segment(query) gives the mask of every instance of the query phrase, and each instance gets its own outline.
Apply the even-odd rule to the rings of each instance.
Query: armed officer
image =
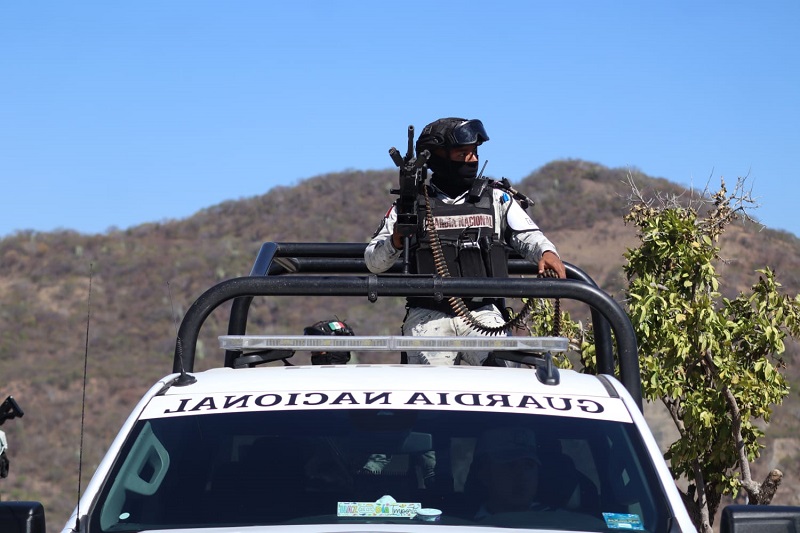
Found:
[[[508,277],[506,245],[538,266],[539,275],[549,271],[559,278],[566,278],[565,268],[554,246],[527,214],[508,189],[501,188],[498,182],[478,177],[478,147],[490,139],[479,119],[441,118],[425,126],[415,144],[417,155],[426,150],[431,152],[427,164],[433,173],[429,183],[425,184],[417,202],[419,213],[417,230],[409,238],[410,272],[420,274],[443,274],[442,262],[446,263],[446,275],[454,277]],[[425,336],[488,335],[458,316],[447,298],[438,302],[431,297],[408,297],[407,311],[402,328],[403,335]],[[386,272],[403,253],[404,239],[397,226],[398,215],[396,203],[387,213],[365,251],[365,260],[369,270],[375,273]],[[466,364],[482,365],[489,354],[485,352],[408,352],[408,363],[440,365]],[[465,306],[477,322],[487,327],[501,328],[505,323],[497,299],[464,299]]]

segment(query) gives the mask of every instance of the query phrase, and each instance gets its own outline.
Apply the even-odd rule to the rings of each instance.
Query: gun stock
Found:
[[[0,405],[0,426],[7,420],[23,416],[24,413],[12,396],[8,396]]]

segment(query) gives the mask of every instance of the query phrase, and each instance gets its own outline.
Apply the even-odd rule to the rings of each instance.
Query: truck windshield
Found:
[[[668,532],[670,520],[665,498],[640,437],[631,423],[551,416],[424,409],[340,409],[330,409],[190,415],[138,421],[90,514],[91,531],[109,532],[256,525],[401,523],[485,526],[578,531],[636,530]]]

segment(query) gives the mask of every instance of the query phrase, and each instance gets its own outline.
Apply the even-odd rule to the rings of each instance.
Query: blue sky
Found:
[[[760,207],[751,213],[769,227],[800,235],[800,154],[800,1],[701,1],[402,1],[270,1],[142,0],[121,2],[81,1],[3,2],[0,6],[0,238],[21,230],[49,231],[63,227],[90,234],[187,216],[223,201],[261,195],[271,188],[329,172],[394,168],[387,152],[390,146],[405,147],[407,125],[423,126],[438,117],[453,116],[482,119],[492,140],[481,149],[488,175],[518,181],[554,159],[575,158],[642,172],[699,188],[746,176]]]

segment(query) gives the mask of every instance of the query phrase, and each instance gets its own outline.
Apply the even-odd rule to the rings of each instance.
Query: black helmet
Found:
[[[344,322],[337,319],[328,320],[320,321],[312,325],[305,328],[303,334],[306,335],[335,335],[354,336],[353,330]]]
[[[344,322],[337,319],[320,321],[310,326],[304,328],[304,335],[323,335],[346,336],[354,336],[353,330]],[[312,365],[346,364],[350,360],[351,356],[350,352],[311,352],[311,361]]]
[[[432,152],[436,148],[448,149],[457,146],[472,144],[480,145],[489,139],[481,121],[476,119],[467,120],[462,118],[451,117],[436,120],[424,127],[416,143],[416,150],[418,154],[427,149]]]

